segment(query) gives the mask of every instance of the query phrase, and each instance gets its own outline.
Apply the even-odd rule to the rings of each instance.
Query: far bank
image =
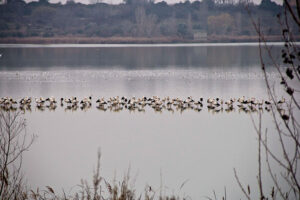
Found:
[[[258,36],[220,36],[214,35],[212,36],[208,36],[204,39],[189,39],[178,37],[81,37],[73,36],[51,37],[4,37],[0,38],[0,43],[3,44],[147,44],[170,43],[216,43],[239,42],[258,42]],[[267,42],[282,42],[282,36],[278,35],[273,35],[271,36],[266,36]],[[297,36],[296,39],[298,41],[300,40],[300,36]]]

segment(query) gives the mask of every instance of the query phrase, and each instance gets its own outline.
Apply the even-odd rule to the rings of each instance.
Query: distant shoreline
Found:
[[[108,38],[100,37],[84,37],[70,36],[68,37],[64,36],[62,37],[26,37],[22,38],[18,37],[10,37],[0,38],[0,44],[159,44],[182,43],[225,43],[254,42],[258,42],[258,36],[208,36],[207,39],[201,39],[197,40],[191,39],[186,39],[178,37],[148,37],[150,38],[144,37],[106,37]],[[266,39],[270,42],[282,42],[282,38],[279,34],[274,36],[267,36]],[[295,39],[300,41],[300,35]]]

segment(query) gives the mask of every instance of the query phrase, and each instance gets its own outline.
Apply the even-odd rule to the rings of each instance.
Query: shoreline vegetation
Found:
[[[234,43],[243,42],[257,42],[259,38],[256,36],[225,36],[227,35],[222,36],[212,35],[214,36],[209,36],[204,40],[186,39],[179,37],[80,37],[76,36],[42,37],[24,37],[22,38],[18,37],[14,37],[0,38],[0,44],[156,44],[163,43],[167,44],[172,43],[225,43],[230,42]],[[282,41],[281,36],[279,35],[274,35],[270,36],[267,36],[266,39],[269,42],[278,42]],[[295,40],[300,41],[300,36],[297,36]]]

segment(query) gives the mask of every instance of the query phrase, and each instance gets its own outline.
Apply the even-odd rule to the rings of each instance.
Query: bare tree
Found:
[[[155,35],[156,25],[157,17],[154,15],[153,14],[147,15],[145,10],[143,6],[142,8],[141,6],[137,8],[135,12],[136,24],[136,29],[137,27],[136,34],[138,36],[145,36],[150,37],[154,35]]]
[[[0,111],[0,199],[4,200],[15,199],[15,200],[22,199],[26,199],[27,194],[24,187],[23,178],[21,171],[22,161],[22,156],[24,152],[30,147],[34,140],[34,135],[29,140],[26,131],[26,124],[21,112],[9,112]]]
[[[282,30],[282,38],[284,42],[284,46],[281,51],[282,60],[279,63],[272,53],[272,46],[268,44],[264,34],[261,30],[260,22],[253,19],[250,12],[250,16],[254,27],[259,37],[259,53],[261,65],[270,102],[271,113],[275,127],[276,134],[272,134],[273,139],[275,137],[279,140],[280,155],[269,145],[268,141],[269,137],[266,130],[262,129],[261,113],[260,112],[258,124],[252,119],[258,138],[258,174],[257,179],[258,183],[259,199],[300,199],[300,177],[299,172],[300,150],[300,104],[299,100],[300,74],[300,51],[298,46],[295,41],[291,24],[296,24],[298,35],[300,30],[300,4],[298,0],[295,7],[292,7],[287,0],[284,0],[284,9],[283,14],[278,14],[278,22]],[[270,191],[263,187],[262,172],[262,153],[265,152],[265,163],[270,177],[274,186]],[[267,74],[268,68],[262,53],[266,53],[267,57],[271,60],[271,67],[275,68],[280,77],[277,83],[272,83]],[[245,196],[249,200],[253,198],[250,194],[250,186],[246,187],[242,185],[235,170],[234,171],[236,179],[241,189]],[[287,100],[278,98],[274,88],[280,85],[288,97]],[[280,172],[275,173],[274,165],[280,168]]]
[[[96,4],[103,3],[103,0],[89,0],[89,3],[92,4]]]

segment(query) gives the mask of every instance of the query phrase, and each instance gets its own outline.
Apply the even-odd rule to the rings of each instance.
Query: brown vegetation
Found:
[[[23,181],[23,177],[21,172],[22,160],[22,156],[24,151],[28,150],[31,145],[33,141],[34,137],[28,140],[25,128],[26,127],[25,120],[22,116],[21,112],[6,112],[0,111],[0,199],[5,200],[16,199],[25,199],[26,197],[25,186]]]
[[[101,37],[55,37],[48,38],[40,37],[32,37],[20,38],[14,37],[0,38],[0,44],[147,44],[170,43],[195,43],[218,42],[258,42],[258,36],[239,36],[217,35],[211,35],[204,40],[186,39],[178,37],[155,37],[151,38],[143,37],[109,37],[105,38]],[[270,42],[277,42],[281,41],[281,36],[266,36],[266,40]],[[300,36],[295,36],[295,39],[300,40]]]

